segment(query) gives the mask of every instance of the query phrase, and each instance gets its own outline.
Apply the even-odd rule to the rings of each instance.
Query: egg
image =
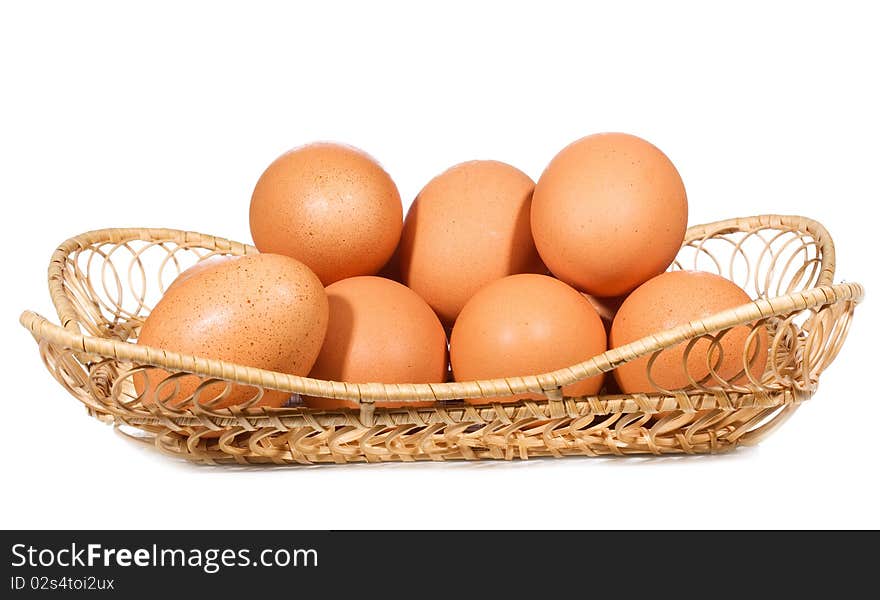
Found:
[[[255,245],[262,252],[282,254],[301,261],[316,273],[325,286],[347,277],[375,274],[387,263],[398,243],[402,227],[402,205],[397,187],[386,171],[371,157],[359,149],[334,143],[314,143],[287,152],[274,161],[260,177],[253,192],[250,207],[250,228]]]
[[[490,282],[516,273],[539,273],[545,271],[532,239],[529,218],[534,182],[524,173],[512,166],[498,161],[476,160],[456,165],[431,180],[419,193],[407,214],[399,249],[400,274],[403,282],[425,299],[447,326],[452,324],[465,304],[478,289]]]
[[[650,143],[635,136],[619,133],[607,133],[587,136],[567,146],[553,158],[537,182],[531,208],[531,229],[540,257],[555,276],[581,290],[597,297],[611,297],[623,295],[670,266],[683,241],[687,224],[688,204],[684,185],[676,168],[666,155]]]
[[[450,358],[455,379],[460,381],[540,374],[574,365],[606,351],[606,335],[601,319],[591,304],[577,291],[557,279],[540,274],[518,274],[499,279],[484,286],[470,299],[462,310],[453,328],[450,341]],[[563,387],[565,396],[594,395],[601,387],[603,378],[603,374]],[[491,402],[510,402],[522,399],[541,399],[540,395],[531,393],[491,399]],[[468,402],[481,404],[487,401],[476,399]]]
[[[214,254],[201,259],[196,263],[179,274],[171,283],[166,290],[166,293],[179,286],[190,279],[214,267],[232,260],[239,258],[238,256],[226,255],[220,255]]]
[[[327,297],[317,276],[299,261],[281,255],[257,254],[220,262],[173,286],[160,299],[143,324],[137,343],[142,345],[296,375],[306,375],[314,364],[326,332],[329,310]],[[184,407],[201,380],[189,374],[178,379],[179,390],[172,384],[160,384],[170,373],[160,369],[151,369],[143,376],[135,377],[136,390],[144,404],[154,403],[156,396],[171,406]],[[250,386],[233,384],[227,396],[219,398],[212,408],[223,408],[242,403],[255,396],[256,390]],[[257,405],[276,407],[285,403],[291,394],[267,389]],[[222,395],[226,386],[222,383],[211,383],[199,399],[200,405]]]
[[[339,281],[325,288],[329,303],[329,320],[326,337],[311,373],[311,378],[358,383],[439,383],[445,380],[447,369],[447,339],[441,323],[428,304],[412,290],[392,280],[373,276],[360,276]],[[312,408],[332,409],[346,406],[353,407],[354,403],[334,399],[305,397],[304,401]],[[428,406],[433,402],[404,403],[400,402],[377,402],[376,406],[390,408]]]
[[[622,304],[613,321],[610,337],[610,346],[618,347],[646,336],[750,302],[748,294],[734,283],[716,274],[696,271],[673,271],[656,276],[633,291]],[[666,390],[677,390],[689,387],[688,372],[697,382],[709,377],[709,363],[713,366],[718,375],[731,383],[745,384],[749,381],[744,371],[744,351],[749,343],[749,372],[759,381],[767,363],[768,339],[766,328],[760,324],[757,333],[750,343],[747,339],[752,329],[746,326],[734,327],[719,342],[720,350],[710,350],[711,345],[708,340],[700,340],[692,349],[687,360],[687,374],[683,366],[687,343],[682,343],[661,352],[651,367],[651,375],[657,386]],[[648,376],[649,355],[618,366],[613,372],[622,391],[627,394],[658,392]],[[713,376],[704,384],[711,386],[720,384]]]

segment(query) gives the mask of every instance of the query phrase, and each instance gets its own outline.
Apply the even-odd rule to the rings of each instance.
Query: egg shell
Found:
[[[201,259],[196,263],[179,274],[171,283],[165,291],[166,293],[190,279],[214,267],[239,258],[238,256],[214,254]]]
[[[147,318],[139,334],[138,344],[295,375],[307,375],[316,359],[326,331],[329,309],[327,298],[319,280],[305,265],[288,257],[269,254],[258,254],[223,262],[196,274],[171,289],[160,299]],[[135,388],[145,404],[154,403],[156,395],[171,406],[185,406],[202,379],[191,375],[178,378],[179,389],[161,382],[170,374],[160,368],[146,371],[146,377],[135,377]],[[227,396],[212,407],[223,408],[248,401],[257,394],[256,388],[233,383]],[[258,405],[277,407],[285,403],[291,394],[275,390],[266,390]],[[205,387],[204,396],[200,391],[199,404],[205,404],[225,391],[226,384],[214,383]]]
[[[623,303],[618,311],[611,328],[610,346],[618,347],[646,336],[750,302],[751,298],[743,289],[727,279],[713,273],[694,271],[672,271],[653,278],[632,292]],[[719,376],[734,384],[747,384],[749,379],[744,372],[744,352],[751,327],[739,326],[730,330],[720,341],[721,357],[719,362],[717,350],[708,355],[711,344],[708,340],[701,340],[695,344],[688,357],[686,372],[684,366],[685,342],[664,350],[657,357],[651,368],[651,376],[659,387],[672,391],[690,387],[688,372],[697,382],[709,375],[708,362],[711,358]],[[657,388],[649,380],[647,367],[651,354],[621,365],[612,372],[624,393],[658,393]],[[767,363],[768,338],[766,328],[761,325],[750,347],[749,372],[759,381]],[[705,385],[721,385],[713,376]]]
[[[601,319],[594,308],[580,293],[557,279],[537,274],[518,274],[499,279],[481,288],[466,304],[453,328],[450,343],[451,364],[456,380],[463,381],[541,374],[574,365],[606,351],[606,338]],[[601,387],[603,378],[601,374],[562,388],[565,396],[594,395]],[[493,398],[488,402],[510,402],[522,399],[542,399],[540,394],[528,393]],[[475,404],[487,403],[485,398],[468,401]]]
[[[287,152],[274,161],[260,177],[253,192],[250,208],[250,226],[254,243],[260,251],[286,255],[301,261],[313,270],[325,285],[348,277],[376,274],[390,258],[399,241],[403,219],[400,195],[394,182],[377,161],[359,149],[335,143],[314,143]]]
[[[458,164],[434,178],[421,190],[407,214],[399,249],[401,280],[426,300],[445,324],[451,325],[465,304],[476,291],[489,282],[517,273],[539,273],[545,270],[535,247],[530,228],[530,209],[534,183],[526,174],[512,166],[498,161],[480,160]]]
[[[555,276],[589,294],[601,297],[622,296],[650,278],[662,272],[670,265],[683,242],[686,229],[688,208],[685,187],[676,168],[666,155],[650,143],[635,136],[619,133],[608,133],[588,136],[568,145],[553,158],[537,182],[531,207],[531,228],[540,256]]]
[[[358,383],[439,383],[444,381],[447,373],[447,339],[441,323],[428,304],[412,290],[392,280],[373,276],[360,276],[339,281],[325,288],[329,303],[329,322],[325,339],[310,376],[317,379]],[[356,407],[355,403],[336,399],[304,397],[305,404],[313,408],[332,409],[342,407]],[[430,406],[434,401],[410,403],[376,401],[378,407],[392,408]]]

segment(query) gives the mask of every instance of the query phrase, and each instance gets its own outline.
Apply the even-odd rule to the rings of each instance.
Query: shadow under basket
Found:
[[[671,270],[691,269],[715,272],[742,286],[754,301],[647,337],[554,372],[492,380],[433,384],[359,384],[315,380],[138,345],[136,337],[151,308],[180,271],[212,255],[244,255],[258,252],[251,246],[204,234],[167,229],[102,229],[67,239],[53,254],[49,270],[49,288],[61,326],[27,310],[19,319],[35,338],[45,365],[58,382],[87,407],[89,414],[166,453],[203,463],[296,464],[468,459],[508,459],[540,456],[717,453],[757,442],[786,420],[817,388],[819,376],[840,351],[864,288],[854,283],[834,283],[834,244],[822,224],[799,216],[764,215],[692,226]],[[654,393],[563,397],[562,387],[639,359],[648,371],[664,351],[682,353],[681,368],[691,385],[680,391],[657,389]],[[713,367],[720,364],[724,335],[746,328],[746,340],[755,341],[759,329],[766,331],[766,367],[759,374],[748,370],[756,348],[765,344],[743,343],[742,372],[725,380]],[[316,411],[296,404],[299,394],[349,400],[358,408]],[[202,381],[186,403],[168,403],[181,377],[197,377]],[[213,408],[234,387],[247,386],[254,392],[249,402],[224,409]],[[272,409],[255,406],[266,389],[292,394],[288,407]],[[161,385],[139,395],[134,382],[156,368],[167,376]],[[530,391],[543,399],[500,404],[492,399]],[[434,402],[429,408],[379,408],[375,402]]]

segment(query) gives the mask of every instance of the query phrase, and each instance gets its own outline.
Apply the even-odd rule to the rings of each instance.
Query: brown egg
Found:
[[[537,273],[545,271],[531,237],[529,217],[534,181],[517,169],[502,162],[481,160],[462,163],[453,167],[431,180],[418,195],[407,214],[399,250],[401,280],[426,300],[445,324],[451,325],[465,304],[476,291],[489,282],[515,273]]]
[[[451,364],[456,380],[460,381],[540,374],[573,365],[606,351],[606,336],[601,320],[593,307],[580,293],[557,279],[538,274],[520,274],[506,277],[487,284],[470,299],[461,312],[452,332],[450,343]],[[601,387],[603,374],[562,388],[566,396],[594,395]],[[492,399],[492,402],[507,402],[530,398],[543,398],[537,394],[520,394],[515,396]],[[486,402],[474,399],[474,404]]]
[[[303,264],[286,256],[259,254],[222,262],[174,286],[161,298],[144,323],[138,340],[139,344],[296,375],[306,375],[316,359],[326,331],[329,309],[326,295],[317,277]],[[179,388],[161,382],[170,374],[160,368],[147,371],[147,377],[135,376],[137,394],[145,393],[144,404],[154,403],[156,395],[171,406],[184,406],[201,380],[194,376],[178,378]],[[255,387],[236,384],[212,407],[221,408],[245,402],[256,395]],[[258,405],[277,407],[285,403],[291,394],[267,390]],[[209,384],[198,400],[202,405],[223,393],[226,384]]]
[[[631,293],[619,309],[612,325],[610,340],[611,347],[618,347],[646,336],[750,302],[751,298],[739,286],[720,276],[711,273],[694,271],[673,271],[654,277]],[[651,376],[657,385],[666,390],[679,390],[690,386],[688,373],[698,382],[708,377],[710,361],[718,375],[731,383],[746,384],[748,379],[744,372],[744,354],[751,327],[739,326],[729,331],[720,341],[720,350],[710,350],[711,345],[708,340],[701,340],[693,346],[687,360],[687,373],[683,367],[686,342],[660,352],[651,369]],[[619,366],[613,373],[624,393],[658,392],[648,376],[649,355]],[[766,367],[768,342],[766,329],[762,325],[749,348],[749,372],[759,381]],[[703,385],[712,386],[721,385],[713,376]]]
[[[325,285],[351,276],[375,274],[388,261],[399,241],[402,225],[402,207],[398,190],[391,178],[373,158],[358,149],[343,145],[328,143],[316,143],[292,150],[275,160],[260,177],[253,192],[250,208],[250,226],[255,245],[260,251],[287,255],[301,261],[313,270]]]
[[[361,276],[336,282],[326,288],[330,310],[329,323],[325,340],[310,376],[317,379],[358,383],[439,383],[445,380],[447,369],[447,341],[442,325],[432,310],[415,292],[401,284],[381,277]],[[304,402],[312,408],[332,409],[347,406],[354,407],[355,403],[332,399],[306,397]],[[376,406],[390,408],[428,406],[433,402],[404,403],[399,402],[377,402]]]
[[[214,267],[240,257],[236,256],[226,255],[217,255],[215,254],[201,259],[196,263],[179,274],[171,283],[166,290],[166,293],[179,286],[186,281]]]
[[[556,277],[592,295],[605,297],[622,296],[650,278],[661,273],[670,265],[683,242],[687,223],[687,200],[684,186],[677,170],[665,154],[645,140],[628,134],[608,133],[588,136],[569,145],[553,158],[536,185],[531,211],[531,226],[536,245],[542,259]]]

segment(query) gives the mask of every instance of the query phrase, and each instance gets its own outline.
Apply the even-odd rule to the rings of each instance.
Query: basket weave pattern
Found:
[[[719,452],[757,442],[779,425],[816,390],[821,372],[837,357],[863,289],[857,283],[833,284],[835,255],[832,241],[820,223],[801,217],[766,215],[691,227],[672,269],[696,269],[715,272],[742,286],[755,301],[633,342],[572,366],[549,373],[483,381],[422,384],[345,383],[315,380],[133,344],[151,307],[177,275],[197,261],[216,254],[244,255],[257,252],[254,247],[203,234],[165,229],[111,229],[88,232],[64,242],[54,253],[49,270],[49,286],[61,327],[29,311],[20,320],[33,334],[46,367],[59,383],[86,406],[90,414],[167,453],[201,462],[278,463],[365,462],[529,457],[534,456],[658,454]],[[681,366],[692,385],[680,391],[658,389],[652,394],[605,394],[580,398],[562,397],[561,387],[645,356],[648,372],[658,356],[677,347],[686,351]],[[714,370],[724,354],[720,342],[732,330],[749,328],[740,375],[725,380]],[[351,400],[360,408],[319,411],[296,405],[297,394]],[[135,392],[134,380],[154,368],[171,373],[147,402]],[[768,331],[768,365],[762,374],[749,370],[759,328]],[[211,408],[231,390],[232,384],[250,386],[254,394],[248,403],[223,409]],[[294,402],[288,408],[272,409],[254,406],[267,388],[289,392]],[[189,402],[171,405],[179,378],[196,376],[203,381]],[[376,401],[434,401],[431,408],[379,409]],[[495,404],[492,398],[527,392],[539,393],[547,399]],[[692,352],[704,358],[698,369],[688,357]],[[480,398],[480,406],[464,404],[463,398]]]

